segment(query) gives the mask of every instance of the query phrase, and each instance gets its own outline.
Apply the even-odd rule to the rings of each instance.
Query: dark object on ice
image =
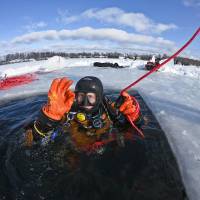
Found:
[[[146,66],[145,64],[145,69],[147,70],[151,70],[158,66],[158,64],[151,62],[147,62]]]
[[[17,76],[9,77],[5,76],[4,78],[0,80],[0,90],[5,90],[21,85],[28,84],[33,81],[36,80],[36,75],[34,74],[28,73],[26,74]]]
[[[156,66],[156,64],[152,62],[147,62],[146,66],[145,64],[145,69],[147,70],[151,70],[155,68]]]
[[[160,63],[159,64],[160,60],[161,59],[157,58],[156,57],[155,62],[150,61],[146,63],[148,64],[145,65],[145,69],[147,70],[151,70],[158,66]]]
[[[124,68],[127,66],[121,66],[117,63],[113,63],[115,64],[107,62],[103,63],[99,62],[94,62],[93,66],[98,67],[105,67],[118,68]]]

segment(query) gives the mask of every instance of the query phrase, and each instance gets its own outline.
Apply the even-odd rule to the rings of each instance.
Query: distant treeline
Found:
[[[189,65],[200,66],[200,60],[196,60],[182,57],[177,57],[174,59],[174,63],[177,64],[181,64],[187,66]]]
[[[106,53],[101,53],[97,52],[91,53],[86,52],[76,53],[55,52],[30,52],[28,53],[21,53],[9,54],[3,57],[4,58],[0,60],[0,65],[12,63],[22,62],[26,62],[34,59],[35,60],[45,60],[51,57],[56,56],[61,56],[65,58],[120,58],[120,57],[132,59],[134,60],[139,59],[148,61],[152,58],[152,54],[142,54],[142,55],[134,53],[132,54],[124,54],[116,52]],[[191,65],[200,66],[200,60],[191,59],[182,57],[178,57],[174,59],[174,64]],[[160,60],[168,58],[169,57],[165,54],[161,55],[160,54],[155,57]]]

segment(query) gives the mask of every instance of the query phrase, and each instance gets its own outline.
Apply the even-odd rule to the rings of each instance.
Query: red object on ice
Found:
[[[34,74],[29,73],[27,74],[17,76],[9,77],[7,79],[7,77],[1,80],[0,81],[0,90],[6,90],[17,86],[26,84],[30,83],[35,80],[36,80],[36,75]]]

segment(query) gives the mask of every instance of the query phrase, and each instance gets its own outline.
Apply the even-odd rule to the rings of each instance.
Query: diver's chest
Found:
[[[111,122],[106,115],[102,115],[100,119],[88,120],[84,120],[82,121],[76,118],[73,119],[70,123],[69,132],[73,140],[77,143],[86,144],[90,144],[101,139],[101,137],[108,133],[111,127]]]

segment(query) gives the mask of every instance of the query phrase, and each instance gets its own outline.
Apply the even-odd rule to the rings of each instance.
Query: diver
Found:
[[[30,125],[26,127],[25,140],[27,146],[31,146],[34,142],[43,141],[48,141],[53,139],[58,136],[58,132],[62,134],[69,133],[74,145],[78,151],[85,151],[94,150],[94,147],[99,150],[101,146],[106,144],[110,141],[117,140],[119,145],[124,146],[124,135],[118,133],[127,132],[125,131],[132,128],[128,120],[128,116],[138,127],[141,124],[141,118],[140,109],[136,109],[136,99],[131,97],[127,92],[122,93],[122,97],[113,102],[107,95],[104,95],[102,82],[96,77],[90,76],[86,76],[78,81],[75,87],[74,93],[70,88],[73,82],[67,78],[58,78],[53,80],[48,95],[48,101],[42,108],[36,120]],[[119,104],[119,106],[115,105]]]

